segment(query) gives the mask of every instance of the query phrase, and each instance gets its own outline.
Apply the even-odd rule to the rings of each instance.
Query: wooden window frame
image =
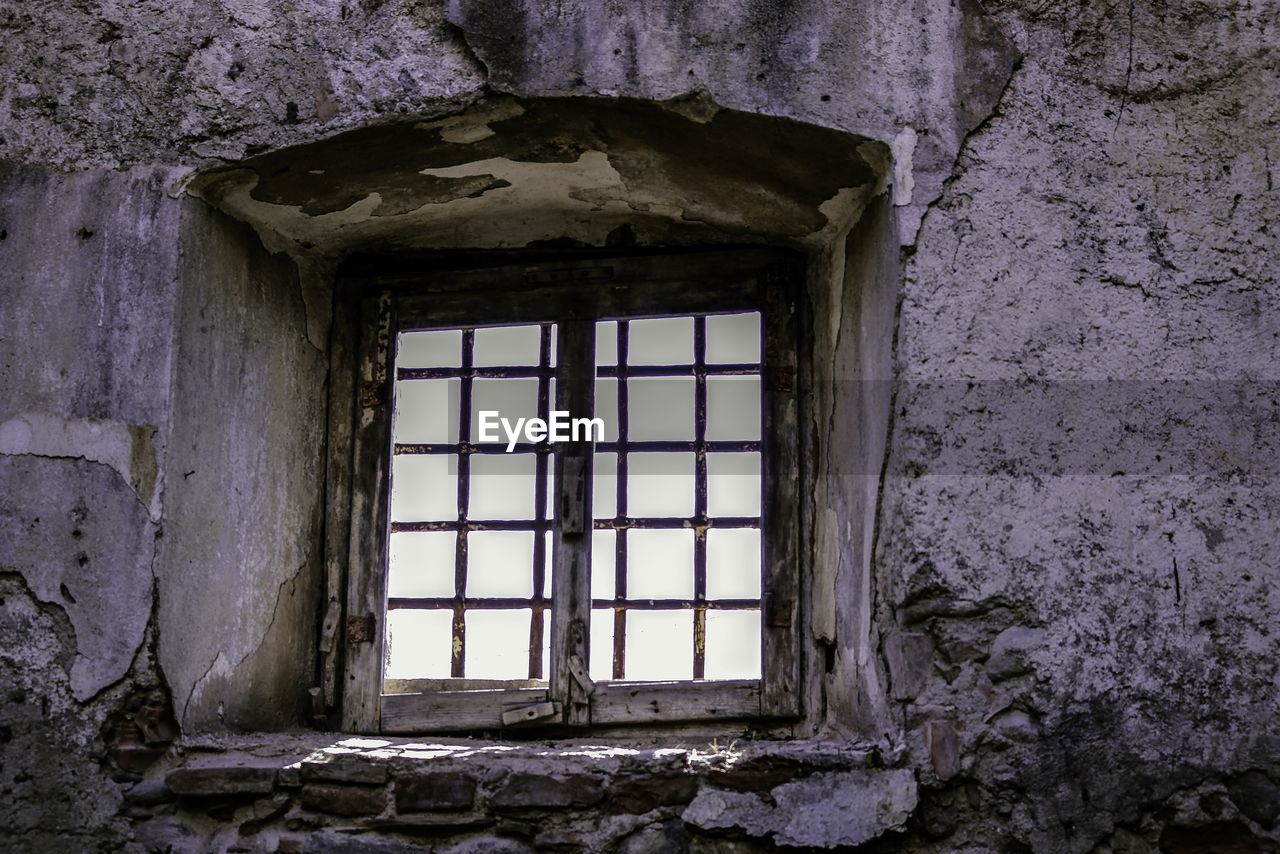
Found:
[[[800,591],[801,466],[797,383],[799,346],[797,310],[802,267],[797,255],[780,249],[746,248],[678,253],[541,258],[485,266],[410,259],[350,264],[339,274],[332,345],[326,538],[328,602],[321,634],[321,693],[327,707],[341,706],[341,727],[352,732],[396,734],[503,730],[530,727],[576,728],[724,720],[792,719],[799,715],[801,690]],[[403,684],[417,693],[383,694],[392,394],[396,334],[402,330],[553,322],[559,324],[558,371],[594,373],[594,333],[596,320],[692,315],[757,309],[762,314],[762,496],[761,679],[655,682],[592,680],[584,675],[591,605],[589,563],[591,445],[560,443],[553,454],[556,484],[582,483],[582,495],[557,487],[557,500],[566,501],[552,521],[553,574],[550,675],[546,686],[469,679],[417,680]],[[591,412],[594,382],[558,382],[555,409]]]

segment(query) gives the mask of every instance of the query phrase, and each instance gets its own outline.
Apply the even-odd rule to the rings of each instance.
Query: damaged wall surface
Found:
[[[752,848],[856,841],[795,835],[791,787],[849,809],[876,802],[891,816],[858,841],[877,851],[1272,851],[1280,834],[1280,679],[1276,383],[1280,341],[1277,9],[1273,3],[941,2],[530,3],[525,0],[58,3],[0,1],[0,747],[0,841],[6,849],[339,850],[348,843],[511,851],[558,846]],[[441,248],[521,248],[557,240],[577,246],[777,241],[808,253],[813,388],[805,428],[818,467],[808,508],[811,561],[806,735],[832,750],[820,765],[698,778],[683,800],[612,812],[616,773],[563,753],[538,770],[451,755],[447,771],[475,775],[471,801],[400,812],[400,788],[433,761],[400,744],[350,770],[294,779],[282,768],[330,742],[287,746],[253,735],[252,759],[228,760],[209,734],[308,727],[323,590],[324,425],[332,268],[348,253]],[[523,787],[600,772],[584,802],[501,804],[509,774],[533,774]],[[183,775],[185,768],[263,765],[272,769]],[[624,831],[572,837],[604,816]]]

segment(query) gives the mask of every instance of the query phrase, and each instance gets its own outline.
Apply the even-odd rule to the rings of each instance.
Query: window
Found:
[[[786,718],[798,712],[798,455],[796,383],[795,261],[781,251],[750,250],[550,261],[446,270],[381,267],[346,277],[360,319],[352,330],[353,397],[344,664],[344,725],[358,731],[421,732],[541,725],[593,726],[716,719]],[[342,442],[343,407],[335,406],[333,434]],[[330,645],[325,665],[336,670],[338,644]]]

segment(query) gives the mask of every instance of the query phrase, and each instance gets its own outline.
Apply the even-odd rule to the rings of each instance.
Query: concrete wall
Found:
[[[118,789],[96,765],[107,758],[104,737],[137,696],[155,689],[153,603],[156,545],[160,530],[161,463],[167,435],[177,278],[173,246],[181,227],[180,204],[165,197],[166,170],[59,174],[9,165],[0,172],[0,342],[0,590],[0,780],[0,832],[34,849],[96,844],[93,837],[120,838]]]
[[[136,6],[0,3],[0,158],[12,163],[1,176],[4,496],[4,649],[3,750],[10,801],[0,827],[33,848],[63,827],[126,834],[108,771],[75,774],[67,755],[100,769],[105,725],[168,677],[176,713],[190,726],[260,726],[297,719],[296,671],[281,658],[311,631],[317,471],[307,430],[321,371],[322,304],[247,233],[165,192],[179,170],[216,167],[353,128],[405,120],[436,121],[491,95],[680,98],[806,121],[874,142],[892,155],[884,198],[869,209],[876,246],[813,250],[824,270],[857,269],[860,288],[813,312],[832,384],[817,394],[837,456],[812,511],[815,553],[834,559],[834,608],[813,612],[813,653],[833,667],[819,691],[834,710],[829,735],[859,726],[902,745],[920,786],[920,804],[892,844],[904,850],[1123,851],[1266,850],[1280,814],[1275,617],[1277,607],[1274,383],[1277,363],[1276,10],[1272,2],[1131,4],[881,2],[664,4],[481,2],[183,2]],[[893,345],[893,386],[842,391],[836,383]],[[893,418],[887,469],[859,425],[888,411]],[[237,540],[250,521],[286,531],[280,538]],[[107,563],[118,584],[83,584]],[[79,812],[47,808],[73,791]],[[199,647],[216,624],[226,647]],[[273,248],[309,249],[268,233]],[[219,599],[238,584],[247,601]],[[204,388],[220,406],[199,409]]]
[[[315,619],[322,587],[319,581],[324,432],[327,403],[327,357],[307,336],[307,309],[297,267],[287,256],[267,254],[251,230],[188,199],[189,217],[179,245],[181,296],[177,313],[178,357],[172,385],[172,431],[167,459],[166,534],[159,551],[159,599],[160,661],[174,693],[176,718],[187,728],[280,729],[305,723],[307,691],[314,683]]]
[[[0,328],[4,328],[0,432],[0,758],[4,767],[0,834],[21,849],[45,850],[125,840],[117,779],[128,780],[169,746],[176,733],[174,712],[186,726],[300,726],[312,674],[316,557],[326,362],[309,338],[296,266],[264,252],[254,233],[195,200],[171,198],[172,169],[58,174],[34,167],[6,166],[0,174]]]

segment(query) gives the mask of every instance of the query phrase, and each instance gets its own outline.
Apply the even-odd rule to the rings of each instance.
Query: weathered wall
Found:
[[[167,171],[140,169],[127,173],[50,174],[35,168],[5,167],[0,172],[0,382],[0,674],[0,836],[37,851],[119,837],[123,830],[115,816],[120,799],[105,752],[120,718],[155,688],[164,693],[153,663],[155,628],[152,621],[156,539],[160,533],[160,463],[165,445],[176,289],[176,259],[170,248],[180,229],[179,205],[163,196]]]
[[[834,632],[833,708],[876,709],[874,677],[891,705],[876,731],[906,741],[922,802],[893,844],[903,850],[1124,851],[1267,850],[1280,818],[1276,615],[1274,386],[1277,342],[1277,17],[1275,2],[1120,4],[885,2],[663,4],[482,2],[187,2],[134,5],[0,4],[0,159],[83,171],[72,178],[7,171],[3,279],[5,484],[4,614],[6,684],[26,685],[3,701],[4,762],[42,766],[54,747],[97,758],[96,733],[126,685],[157,683],[149,657],[120,665],[154,633],[134,599],[101,643],[101,607],[77,608],[74,561],[61,532],[30,533],[36,516],[74,512],[76,496],[118,509],[126,532],[103,541],[138,590],[156,486],[197,467],[134,465],[193,453],[161,432],[139,443],[129,426],[160,425],[196,398],[156,389],[196,389],[240,340],[265,363],[301,371],[270,381],[294,392],[318,376],[302,325],[309,316],[285,263],[263,259],[247,237],[209,219],[191,232],[260,263],[227,271],[225,294],[179,273],[179,227],[132,229],[174,215],[158,178],[82,172],[95,166],[208,166],[390,119],[435,119],[493,93],[671,98],[700,88],[714,104],[808,121],[876,141],[893,151],[892,218],[905,251],[863,266],[869,278],[900,269],[892,443],[885,478],[853,450],[838,471],[850,491],[824,497],[837,509],[883,494],[873,531],[820,533],[815,550],[842,556],[833,620],[814,628]],[[199,532],[210,504],[241,501],[233,474],[206,483],[196,473],[182,502],[181,566],[199,566],[208,547],[268,579],[239,619],[221,672],[285,693],[270,661],[306,631],[306,591],[286,584],[310,558],[296,529],[271,561],[218,525]],[[85,792],[84,827],[110,823],[116,796],[102,774],[72,781],[67,769],[44,790],[18,782],[6,829],[59,831],[40,803],[52,790]],[[115,256],[75,269],[112,230],[77,237],[70,198],[115,226],[147,263],[131,267]],[[882,303],[816,312],[829,331],[871,319],[862,342],[841,345],[849,360],[886,348]],[[230,445],[194,407],[182,414],[184,440],[245,470],[260,439]],[[188,719],[211,724],[228,683],[186,660],[187,644],[172,665],[186,689],[203,684]],[[855,414],[884,411],[873,383],[861,404],[832,410],[841,443],[856,441]],[[218,317],[218,336],[174,359],[173,330],[198,337],[200,306]],[[281,512],[264,484],[252,485],[243,506],[289,526],[312,517]],[[116,367],[146,364],[141,390],[94,394],[132,403],[93,408],[88,392],[139,374]],[[137,286],[149,302],[123,326],[97,326]],[[310,490],[299,435],[291,447],[290,495]],[[231,405],[236,424],[271,433],[284,421]],[[298,605],[280,629],[270,628],[281,601]],[[29,698],[46,695],[54,715],[37,718]],[[115,188],[152,180],[125,205]],[[27,261],[8,267],[19,228]],[[286,330],[268,345],[258,316]],[[873,575],[853,571],[874,542]],[[94,700],[84,694],[131,673]],[[206,670],[218,653],[198,650]]]
[[[250,229],[190,199],[180,246],[177,366],[173,378],[172,417],[165,516],[167,534],[160,547],[158,615],[161,663],[173,691],[177,718],[186,728],[280,729],[306,722],[306,690],[314,684],[315,615],[320,595],[319,572],[327,357],[308,338],[307,306],[297,266],[284,255],[269,256]]]
[[[305,690],[312,684],[316,560],[325,373],[322,352],[307,338],[308,318],[294,264],[266,254],[251,231],[195,201],[170,198],[171,169],[59,174],[32,167],[6,167],[0,174],[0,321],[3,361],[0,430],[0,758],[3,765],[0,835],[31,851],[125,837],[115,776],[127,783],[174,739],[170,696],[187,726],[297,726],[304,721]]]
[[[939,789],[924,812],[928,833],[958,829],[945,845],[976,838],[970,827],[987,823],[999,838],[1038,850],[1208,850],[1264,850],[1256,834],[1280,813],[1275,617],[1278,598],[1275,385],[1279,339],[1274,144],[1278,124],[1275,8],[1267,4],[1085,7],[1071,14],[1008,3],[1003,17],[1026,55],[994,118],[969,142],[943,198],[927,217],[904,284],[894,451],[879,566],[882,622],[904,626],[927,652],[902,710],[919,750],[931,746]]]

